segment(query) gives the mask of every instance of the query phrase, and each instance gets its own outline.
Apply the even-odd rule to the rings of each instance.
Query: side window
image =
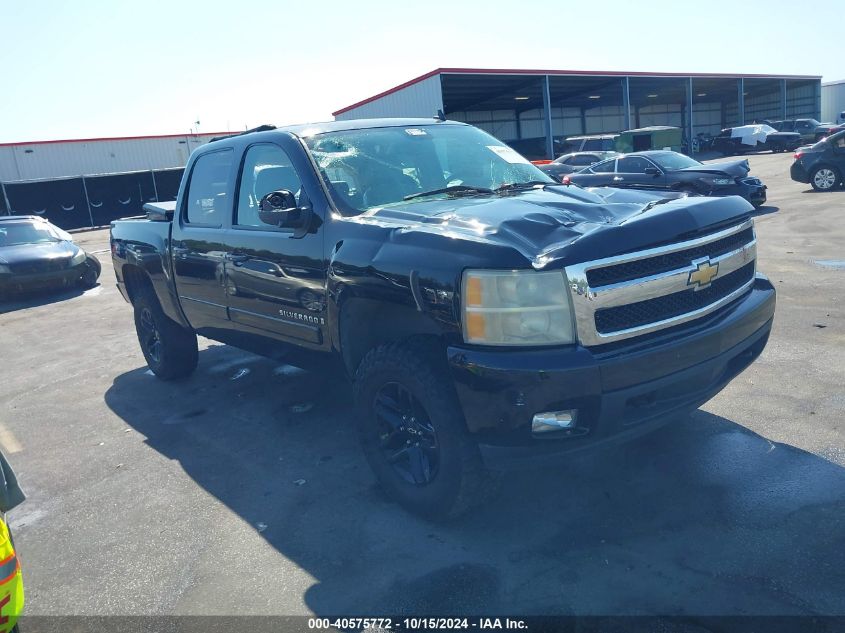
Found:
[[[235,225],[260,227],[268,229],[272,228],[259,220],[259,204],[263,196],[271,192],[284,189],[292,192],[299,204],[301,192],[301,182],[287,154],[278,146],[271,144],[252,145],[246,153],[240,178],[238,193],[238,202],[235,220]]]
[[[616,160],[614,159],[613,159],[596,164],[589,170],[593,173],[613,173]]]
[[[586,151],[591,150],[603,150],[602,143],[602,139],[588,139],[584,141],[582,149]]]
[[[569,164],[576,166],[588,166],[596,162],[597,162],[597,156],[590,154],[585,155],[579,155],[575,156],[570,159]]]
[[[638,174],[644,174],[647,167],[651,166],[649,162],[642,157],[634,156],[627,157],[621,158],[618,160],[617,172],[621,173]]]
[[[227,213],[231,208],[231,200],[228,190],[228,182],[233,159],[233,152],[231,148],[201,155],[194,164],[188,186],[185,218],[188,223],[197,224],[222,225]]]

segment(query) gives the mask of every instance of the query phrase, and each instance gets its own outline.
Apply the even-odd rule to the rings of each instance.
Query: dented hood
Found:
[[[748,160],[747,159],[736,160],[705,164],[684,168],[676,171],[687,173],[698,173],[722,175],[728,176],[734,178],[747,176],[750,171],[750,166]]]
[[[715,198],[694,197],[608,188],[582,189],[562,186],[533,190],[512,195],[426,200],[372,210],[357,218],[360,222],[375,223],[395,229],[394,241],[413,240],[420,232],[514,248],[536,268],[593,260],[689,238],[737,222],[747,217],[753,208],[747,201],[735,196]]]

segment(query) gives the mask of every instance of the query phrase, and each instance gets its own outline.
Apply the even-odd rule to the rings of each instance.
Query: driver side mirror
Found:
[[[284,228],[293,228],[301,225],[303,217],[302,209],[298,207],[294,194],[288,190],[283,189],[268,193],[261,198],[259,206],[259,218],[263,224]]]
[[[659,169],[656,167],[650,166],[645,168],[644,172],[646,175],[659,176],[661,173]]]

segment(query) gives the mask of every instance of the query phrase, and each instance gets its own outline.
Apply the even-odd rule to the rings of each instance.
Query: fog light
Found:
[[[563,411],[537,413],[532,420],[532,433],[539,434],[573,428],[576,418],[577,410],[567,410]]]

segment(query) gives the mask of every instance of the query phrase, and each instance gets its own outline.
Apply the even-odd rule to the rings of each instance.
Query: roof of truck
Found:
[[[212,140],[219,141],[255,133],[260,134],[276,132],[288,132],[300,137],[308,137],[328,132],[349,131],[363,129],[436,125],[466,125],[465,123],[434,118],[379,118],[375,119],[360,119],[298,124],[278,127],[270,126],[265,126],[230,136],[221,136]]]

